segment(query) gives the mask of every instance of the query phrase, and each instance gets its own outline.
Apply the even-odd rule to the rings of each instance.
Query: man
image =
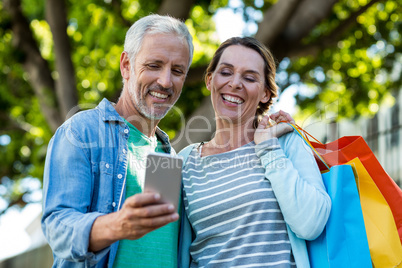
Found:
[[[179,225],[177,209],[170,204],[160,203],[160,195],[156,193],[142,193],[146,154],[150,151],[173,153],[167,135],[156,126],[179,97],[193,54],[192,38],[184,23],[167,16],[151,15],[137,21],[128,31],[120,61],[120,66],[124,86],[118,102],[114,105],[105,99],[94,109],[79,113],[68,120],[58,129],[49,144],[45,166],[42,229],[53,251],[55,267],[176,267]]]

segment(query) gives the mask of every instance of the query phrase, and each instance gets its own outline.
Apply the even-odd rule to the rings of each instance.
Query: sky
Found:
[[[24,251],[28,249],[31,243],[30,239],[28,235],[24,230],[41,211],[41,204],[32,204],[27,206],[23,209],[19,210],[15,208],[10,208],[6,214],[0,217],[0,260],[4,259],[8,257],[13,256]]]
[[[23,210],[11,209],[4,215],[0,217],[0,242],[0,260],[13,256],[28,249],[31,243],[30,239],[25,230],[27,226],[41,211],[41,204],[32,204],[25,207]],[[242,36],[243,31],[246,27],[248,32],[256,32],[256,25],[246,25],[240,13],[236,14],[229,8],[221,8],[216,14],[214,18],[218,35],[221,42],[222,42],[231,37],[238,36]],[[290,88],[285,91],[279,102],[275,103],[272,111],[278,111],[281,109],[291,114],[293,114],[295,110],[295,101],[293,97],[297,90],[296,88]],[[238,0],[230,0],[229,4],[233,7],[241,7],[242,2]]]

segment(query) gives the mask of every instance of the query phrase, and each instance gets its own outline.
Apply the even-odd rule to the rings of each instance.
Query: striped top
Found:
[[[291,250],[285,222],[269,180],[265,176],[265,169],[255,151],[255,143],[252,142],[234,150],[219,154],[202,157],[201,158],[196,145],[189,156],[183,171],[184,195],[185,209],[196,236],[190,247],[190,253],[192,257],[192,267],[296,267]]]

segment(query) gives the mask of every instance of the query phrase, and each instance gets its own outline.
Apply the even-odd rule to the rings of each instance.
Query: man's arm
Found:
[[[89,244],[89,251],[96,252],[109,246],[118,240],[127,239],[133,240],[138,239],[150,232],[174,221],[178,220],[179,216],[172,204],[158,204],[161,195],[153,193],[140,193],[126,199],[120,211],[98,217],[94,222],[91,230]]]

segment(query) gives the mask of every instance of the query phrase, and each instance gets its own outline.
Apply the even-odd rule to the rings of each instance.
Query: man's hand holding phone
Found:
[[[105,248],[118,240],[127,239],[133,240],[138,239],[150,232],[166,225],[179,219],[179,216],[176,209],[173,204],[165,203],[161,203],[161,196],[159,193],[149,192],[136,194],[126,199],[122,207],[119,211],[101,216],[96,219],[91,230],[89,250],[95,252]]]
[[[147,192],[145,193],[137,194],[126,199],[121,209],[117,220],[120,224],[117,227],[116,231],[126,238],[124,239],[137,239],[152,231],[161,227],[171,222],[178,220],[179,216],[175,208],[172,204],[165,203],[161,203],[161,197],[159,193]]]

